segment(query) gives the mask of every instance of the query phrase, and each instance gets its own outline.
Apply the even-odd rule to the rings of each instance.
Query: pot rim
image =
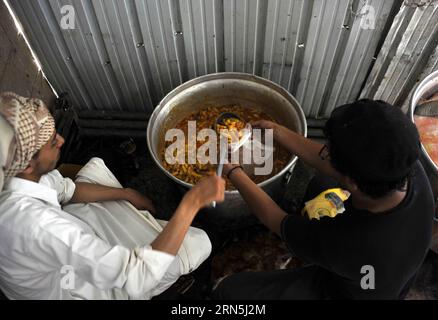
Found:
[[[224,72],[222,73],[213,73],[195,78],[184,83],[174,89],[163,98],[154,110],[150,117],[147,128],[147,143],[149,151],[156,165],[170,178],[179,184],[189,189],[195,186],[177,178],[165,169],[155,154],[152,149],[152,126],[162,109],[171,99],[185,90],[195,85],[205,82],[221,79],[233,79],[257,82],[258,83],[269,87],[275,90],[293,104],[299,107],[295,109],[298,114],[299,120],[303,126],[303,136],[307,138],[307,123],[305,115],[297,99],[285,89],[272,81],[255,75],[236,72]],[[298,159],[298,158],[295,154],[285,167],[280,172],[257,185],[262,188],[280,178],[293,167],[294,167]],[[234,194],[238,193],[238,190],[225,190],[226,194]]]

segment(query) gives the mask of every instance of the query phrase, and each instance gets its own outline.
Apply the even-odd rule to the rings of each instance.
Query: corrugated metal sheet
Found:
[[[400,106],[406,111],[409,107],[409,102],[416,84],[438,68],[438,1],[426,1],[426,5],[420,6],[413,5],[403,6],[397,16],[395,17],[393,26],[388,34],[366,84],[361,96],[376,99],[381,99]]]
[[[336,106],[356,99],[373,60],[373,56],[390,12],[395,0],[149,0],[9,0],[41,62],[47,76],[58,92],[69,92],[77,108],[117,110],[143,110],[149,113],[164,95],[180,84],[192,78],[214,72],[229,71],[253,73],[262,76],[282,85],[299,99],[308,117],[326,117]],[[61,9],[63,5],[73,5],[76,13],[76,27],[73,31],[60,29]],[[363,5],[370,5],[375,9],[376,28],[372,30],[361,28],[362,11]]]

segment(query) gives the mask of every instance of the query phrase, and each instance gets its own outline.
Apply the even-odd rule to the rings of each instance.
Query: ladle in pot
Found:
[[[251,125],[248,122],[242,130],[246,130],[246,131],[243,137],[241,137],[237,143],[232,143],[230,146],[230,151],[235,152],[241,148],[248,140],[251,137],[252,129]],[[239,116],[235,114],[230,112],[226,112],[221,114],[216,120],[215,124],[215,128],[214,128],[217,133],[221,133],[220,132],[218,125],[222,125],[222,126],[226,125],[225,123],[226,119],[234,119],[241,122],[245,124],[245,122]],[[219,161],[217,169],[217,176],[220,177],[222,176],[224,161],[225,163],[225,158],[227,154],[227,146],[221,143],[220,150],[220,154]],[[216,208],[216,202],[213,202],[211,207]]]

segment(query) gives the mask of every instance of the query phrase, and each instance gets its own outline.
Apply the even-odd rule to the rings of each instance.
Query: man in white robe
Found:
[[[168,288],[182,275],[192,272],[210,255],[211,244],[205,232],[189,226],[200,209],[214,201],[223,201],[225,184],[223,180],[215,176],[204,180],[187,193],[169,222],[156,220],[148,211],[141,211],[150,207],[150,201],[138,192],[123,188],[101,159],[94,158],[79,172],[75,182],[62,176],[55,168],[64,140],[56,133],[53,119],[41,100],[29,99],[9,93],[0,95],[0,131],[10,133],[0,136],[0,153],[7,149],[8,155],[0,155],[4,185],[0,197],[0,288],[9,299],[148,299],[161,293]],[[11,131],[15,136],[10,139]]]

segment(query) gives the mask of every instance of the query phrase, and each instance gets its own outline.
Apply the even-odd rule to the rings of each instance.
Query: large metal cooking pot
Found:
[[[415,111],[419,102],[423,98],[427,98],[434,93],[438,92],[438,70],[428,76],[418,85],[413,94],[410,102],[410,106],[409,113],[413,122],[414,118]],[[422,146],[422,153],[421,160],[426,172],[428,175],[435,197],[438,199],[438,169],[437,165],[433,162],[423,145]]]
[[[194,112],[211,106],[238,105],[255,108],[268,114],[289,128],[307,137],[307,128],[305,115],[296,99],[284,89],[272,82],[256,76],[240,73],[219,73],[204,76],[194,79],[183,84],[172,91],[162,100],[154,111],[150,119],[147,130],[147,141],[150,152],[155,162],[168,177],[186,189],[193,186],[173,176],[162,166],[160,153],[164,145],[165,132],[174,127],[183,118]],[[216,217],[225,218],[233,218],[244,217],[249,212],[238,191],[226,191],[225,202],[218,205],[215,209],[209,208],[210,212]],[[258,185],[275,199],[281,198],[285,183],[285,176],[289,178],[298,158],[292,155],[290,161],[278,174]]]

